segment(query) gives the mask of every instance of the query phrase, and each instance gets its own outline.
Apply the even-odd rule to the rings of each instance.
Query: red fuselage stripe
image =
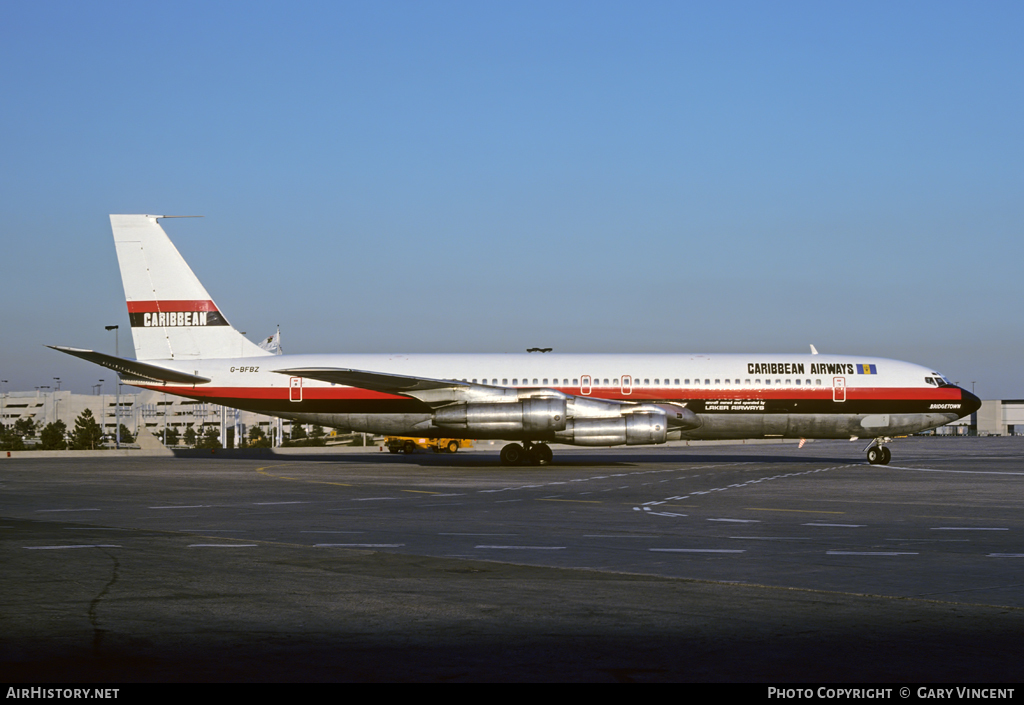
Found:
[[[178,311],[212,312],[218,310],[213,301],[209,300],[165,300],[157,301],[127,301],[128,313],[145,313]]]

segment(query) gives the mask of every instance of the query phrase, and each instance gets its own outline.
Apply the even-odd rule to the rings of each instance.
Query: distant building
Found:
[[[939,435],[968,435],[991,436],[1024,435],[1024,400],[983,400],[981,408],[973,414],[936,430]]]
[[[222,428],[235,428],[235,438],[246,437],[253,426],[258,426],[275,445],[280,445],[282,433],[291,434],[291,421],[215,405],[149,390],[136,391],[120,394],[120,422],[136,436],[142,430],[161,438],[165,427],[178,430],[179,438],[183,438],[185,430],[191,425],[200,437],[211,426],[220,434]],[[77,394],[67,391],[38,391],[31,392],[7,392],[0,397],[0,422],[10,426],[22,418],[31,418],[40,428],[60,418],[70,430],[74,429],[76,419],[88,408],[105,433],[114,436],[118,414],[117,397],[112,393],[91,395]],[[222,436],[221,443],[227,445]]]

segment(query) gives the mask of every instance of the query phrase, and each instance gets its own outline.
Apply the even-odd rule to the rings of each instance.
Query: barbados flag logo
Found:
[[[857,370],[857,374],[877,374],[877,366],[874,364],[859,364],[856,366]]]

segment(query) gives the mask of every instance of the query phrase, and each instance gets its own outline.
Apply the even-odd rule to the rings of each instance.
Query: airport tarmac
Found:
[[[5,682],[258,681],[515,681],[1006,682],[1020,680],[1019,656],[1024,640],[1024,438],[934,438],[896,440],[890,466],[869,466],[859,441],[779,445],[583,449],[555,446],[555,463],[547,467],[502,468],[495,452],[400,455],[372,452],[331,455],[0,459],[0,542],[3,600],[0,676]]]

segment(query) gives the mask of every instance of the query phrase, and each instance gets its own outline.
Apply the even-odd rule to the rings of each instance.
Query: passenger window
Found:
[[[533,380],[533,384],[536,385],[538,384],[538,381],[535,377]]]
[[[716,379],[715,382],[716,385],[720,385],[721,383],[720,379]]]
[[[710,385],[710,381],[709,379],[705,379],[704,382],[705,386],[706,386]]]
[[[508,380],[507,378],[503,378],[502,380],[502,384],[503,386],[507,386],[508,384]]]
[[[680,381],[677,377],[675,380],[674,378],[674,385],[678,387],[680,383]]]
[[[574,378],[572,384],[574,385],[572,386],[576,386],[580,383],[579,382],[577,378]]]

